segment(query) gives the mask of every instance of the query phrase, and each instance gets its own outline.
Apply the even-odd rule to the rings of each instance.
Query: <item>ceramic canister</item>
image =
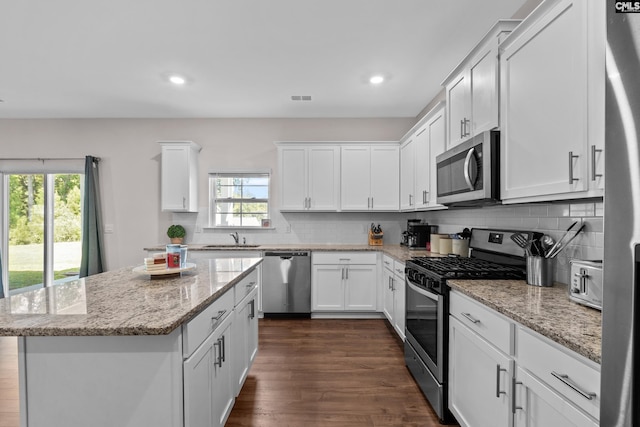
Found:
[[[452,239],[448,237],[441,237],[439,243],[439,253],[444,255],[451,254],[452,252]]]
[[[430,237],[430,252],[435,253],[439,253],[440,247],[440,240],[442,237],[446,237],[449,235],[439,234],[431,234]]]
[[[467,239],[452,239],[452,253],[456,255],[458,255],[462,257],[468,257],[469,255],[469,240]]]

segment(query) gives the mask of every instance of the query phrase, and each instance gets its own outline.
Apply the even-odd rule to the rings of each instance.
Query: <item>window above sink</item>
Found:
[[[209,174],[209,199],[210,203],[209,228],[231,228],[242,229],[271,228],[269,216],[270,209],[270,172],[258,171],[250,172],[213,172]]]

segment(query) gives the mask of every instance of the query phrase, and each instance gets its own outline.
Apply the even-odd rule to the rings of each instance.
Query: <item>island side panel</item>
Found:
[[[179,328],[167,336],[105,336],[23,337],[21,347],[24,356],[20,358],[20,371],[27,385],[22,390],[26,415],[22,417],[22,427],[114,426],[127,427],[177,427],[183,425],[183,404],[182,343],[181,332]]]

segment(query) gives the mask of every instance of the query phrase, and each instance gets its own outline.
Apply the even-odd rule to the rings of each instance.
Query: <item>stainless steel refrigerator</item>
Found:
[[[640,13],[622,13],[626,10],[640,8],[640,3],[607,1],[607,53],[605,159],[606,178],[604,204],[604,272],[603,327],[601,385],[601,425],[609,427],[628,426],[640,426],[640,392],[638,375],[640,311],[640,203]]]

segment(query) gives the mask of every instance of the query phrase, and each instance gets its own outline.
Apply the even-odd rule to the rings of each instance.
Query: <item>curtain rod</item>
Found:
[[[67,157],[69,158],[0,158],[0,161],[4,160],[17,161],[43,161],[41,162],[52,160],[85,160],[85,158],[73,158]],[[94,161],[98,162],[101,160],[99,157],[94,157]]]

